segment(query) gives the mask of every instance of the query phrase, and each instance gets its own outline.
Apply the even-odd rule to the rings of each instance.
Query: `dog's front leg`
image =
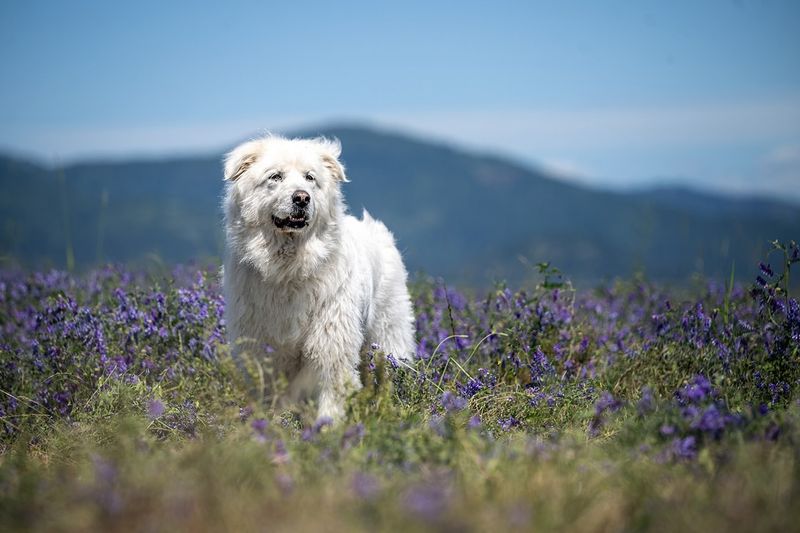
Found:
[[[355,317],[342,317],[340,313],[333,312],[329,320],[323,321],[311,331],[306,342],[305,363],[310,371],[315,374],[318,386],[318,418],[329,417],[336,422],[345,416],[344,403],[349,393],[361,387],[358,372],[359,350],[364,340],[364,336]]]

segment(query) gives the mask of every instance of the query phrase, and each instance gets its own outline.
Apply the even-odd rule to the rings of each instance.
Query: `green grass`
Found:
[[[24,282],[27,288],[14,297],[12,280],[1,286],[3,331],[14,333],[0,343],[3,436],[0,440],[0,528],[5,531],[552,531],[796,531],[800,496],[800,416],[797,345],[777,342],[794,326],[793,317],[760,312],[757,303],[742,290],[701,293],[682,303],[676,293],[636,282],[582,295],[542,286],[523,294],[498,289],[464,306],[437,292],[437,285],[422,283],[414,287],[420,338],[434,342],[452,334],[465,335],[463,347],[449,340],[411,368],[393,368],[378,351],[362,370],[363,388],[348,399],[346,419],[335,426],[315,424],[313,404],[282,410],[254,395],[251,383],[274,378],[263,361],[250,361],[251,381],[246,380],[220,341],[210,356],[189,339],[207,340],[218,327],[219,315],[195,311],[215,301],[217,288],[201,280],[183,293],[178,280],[165,284],[163,304],[155,303],[153,280],[125,282],[113,275],[94,293],[74,279]],[[110,357],[126,353],[127,370],[120,373],[101,365],[82,329],[47,329],[47,317],[57,317],[51,324],[101,324]],[[685,412],[695,404],[700,411],[717,407],[727,420],[720,431],[697,430],[698,417]],[[693,403],[681,399],[698,375],[707,376],[714,391]],[[175,333],[142,336],[150,311],[164,308],[159,316]],[[463,396],[464,404],[446,410],[443,392]],[[788,383],[788,392],[777,397],[761,382]],[[675,452],[676,441],[694,438],[690,455]],[[486,385],[464,393],[470,377]],[[123,325],[120,310],[140,310]],[[656,332],[659,314],[673,329]],[[57,391],[69,391],[69,401],[56,402]],[[723,360],[720,344],[736,354]],[[63,303],[73,296],[83,308]],[[127,297],[113,292],[124,286]]]
[[[258,412],[272,419],[265,439],[257,439],[249,424],[236,422],[239,413],[233,408],[208,411],[193,439],[159,431],[158,424],[131,408],[130,413],[57,424],[30,442],[23,438],[3,453],[0,478],[3,495],[0,515],[7,528],[46,530],[166,530],[385,531],[439,529],[503,531],[508,530],[546,530],[785,531],[796,530],[800,472],[796,429],[777,443],[736,437],[703,450],[697,461],[686,463],[661,462],[628,442],[647,442],[646,423],[624,410],[595,438],[586,437],[585,417],[555,413],[551,430],[490,436],[485,429],[467,429],[467,414],[446,418],[442,435],[430,429],[427,415],[388,405],[374,407],[371,396],[352,400],[363,409],[364,438],[344,437],[347,426],[328,428],[304,442],[300,431],[271,413]],[[797,408],[784,413],[786,426],[797,428]],[[132,399],[136,391],[119,391],[121,401]],[[285,444],[287,456],[275,452],[278,441]]]

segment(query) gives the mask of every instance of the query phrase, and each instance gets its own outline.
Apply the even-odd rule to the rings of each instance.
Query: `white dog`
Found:
[[[361,221],[346,213],[339,185],[348,181],[338,159],[341,149],[339,140],[315,139],[291,139],[269,136],[242,144],[226,156],[224,168],[226,187],[224,205],[227,252],[223,273],[227,326],[235,357],[245,352],[272,359],[272,368],[289,379],[288,401],[317,400],[319,417],[342,418],[347,393],[361,386],[358,369],[362,350],[374,343],[400,360],[412,358],[414,343],[412,306],[406,284],[407,274],[391,233],[365,212]]]

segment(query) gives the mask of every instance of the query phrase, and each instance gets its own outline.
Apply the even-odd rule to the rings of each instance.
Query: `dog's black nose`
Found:
[[[296,205],[302,208],[307,206],[310,201],[310,197],[309,193],[303,190],[296,190],[292,195],[292,202]]]

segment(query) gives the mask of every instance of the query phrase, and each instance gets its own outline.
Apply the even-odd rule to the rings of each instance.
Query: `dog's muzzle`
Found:
[[[310,211],[309,206],[311,202],[311,197],[309,193],[300,188],[292,193],[291,199],[292,203],[292,208],[290,214],[285,217],[272,216],[273,222],[278,229],[301,229],[308,225]]]
[[[290,215],[284,218],[280,218],[273,215],[272,218],[273,222],[278,229],[301,229],[308,224],[308,216],[305,210],[294,209]]]
[[[306,190],[298,189],[293,192],[291,197],[292,205],[292,210],[289,216],[282,218],[273,216],[273,223],[280,229],[300,229],[304,227],[308,224],[308,207],[311,201],[311,196]]]

